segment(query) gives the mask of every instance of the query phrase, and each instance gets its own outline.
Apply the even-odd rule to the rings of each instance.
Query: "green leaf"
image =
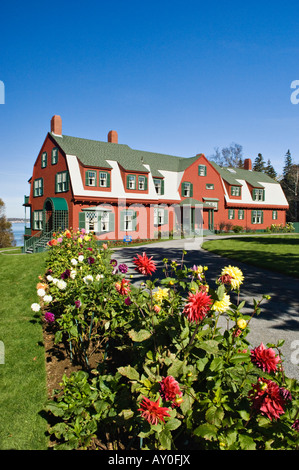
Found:
[[[253,439],[253,438],[248,435],[245,435],[239,434],[239,440],[241,448],[241,449],[246,450],[254,450],[256,449],[256,445]]]
[[[130,330],[129,333],[129,337],[135,342],[142,342],[148,339],[151,335],[151,333],[146,330],[141,330],[137,332],[134,330]]]
[[[175,418],[168,420],[166,424],[164,429],[167,431],[172,431],[176,429],[181,425],[181,421]]]
[[[217,354],[218,350],[218,342],[214,340],[208,340],[200,342],[197,343],[197,347],[204,350],[209,354]]]
[[[199,426],[194,430],[194,434],[199,437],[201,437],[205,439],[210,441],[217,438],[218,428],[212,424],[206,423]]]
[[[223,412],[222,408],[218,408],[214,406],[211,406],[207,411],[205,415],[208,422],[209,423],[216,426],[216,427],[220,427],[222,423],[222,421],[224,417],[224,410]]]
[[[175,379],[179,374],[179,373],[183,366],[184,362],[177,359],[176,359],[168,370],[168,374],[170,377],[170,375],[174,377]]]
[[[170,431],[164,430],[158,434],[158,436],[161,446],[166,450],[171,450],[172,438]]]
[[[117,369],[120,374],[130,379],[131,380],[139,380],[139,374],[135,369],[130,366],[125,366],[127,367],[121,367]]]

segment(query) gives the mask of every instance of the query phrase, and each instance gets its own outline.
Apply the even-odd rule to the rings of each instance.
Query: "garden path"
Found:
[[[262,311],[258,317],[254,317],[251,322],[251,331],[248,335],[248,339],[253,347],[259,346],[262,341],[265,345],[269,343],[276,343],[281,339],[285,340],[282,350],[286,375],[299,380],[299,280],[261,268],[250,266],[243,263],[227,259],[201,249],[200,239],[196,240],[178,239],[180,240],[169,240],[141,246],[120,248],[115,250],[114,256],[117,260],[127,264],[132,270],[134,267],[132,262],[136,252],[140,254],[144,251],[156,261],[158,268],[156,278],[163,278],[163,258],[179,262],[182,257],[182,251],[186,249],[187,253],[184,258],[185,264],[190,267],[194,265],[205,265],[209,267],[205,277],[212,287],[223,267],[231,264],[239,267],[243,272],[245,280],[241,289],[240,300],[246,300],[243,314],[251,314],[253,310],[253,299],[259,300],[264,293],[271,296],[271,301],[264,301],[261,307]],[[134,282],[139,283],[144,278],[136,275]],[[226,321],[224,317],[221,326],[226,327]],[[204,240],[212,239],[214,236],[207,236]]]

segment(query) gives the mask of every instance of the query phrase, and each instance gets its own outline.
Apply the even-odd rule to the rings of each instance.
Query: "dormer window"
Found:
[[[155,189],[157,194],[160,195],[164,195],[164,180],[162,179],[155,178],[154,181]]]
[[[138,189],[143,191],[147,190],[147,176],[138,176]]]
[[[237,186],[232,186],[231,189],[231,196],[241,196],[241,187]]]
[[[96,186],[96,171],[86,171],[85,176],[85,182],[86,186]]]
[[[110,186],[110,174],[108,172],[104,172],[100,171],[99,174],[99,186],[105,188],[109,188]]]
[[[253,189],[253,191],[252,196],[254,201],[264,201],[265,199],[265,190],[263,189]]]
[[[127,178],[127,189],[134,190],[136,189],[136,176],[134,175],[128,175]]]

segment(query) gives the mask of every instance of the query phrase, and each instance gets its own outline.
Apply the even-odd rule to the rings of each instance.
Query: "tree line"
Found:
[[[290,206],[287,212],[287,220],[290,222],[295,222],[299,221],[299,196],[298,192],[299,186],[299,164],[295,163],[293,160],[290,150],[288,150],[285,156],[285,160],[282,175],[277,173],[270,160],[265,161],[263,155],[259,152],[253,163],[253,171],[261,172],[266,174],[273,179],[280,183]],[[239,144],[235,143],[221,149],[218,147],[214,149],[214,154],[208,158],[222,167],[233,168],[244,168],[243,146]]]

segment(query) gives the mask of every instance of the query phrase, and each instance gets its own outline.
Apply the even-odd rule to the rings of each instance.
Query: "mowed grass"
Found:
[[[0,253],[0,290],[1,294],[0,307],[0,340],[4,345],[4,364],[0,364],[0,382],[1,386],[0,401],[0,450],[42,450],[47,449],[47,439],[46,435],[47,423],[41,412],[46,402],[47,397],[46,382],[45,357],[41,325],[31,307],[32,302],[37,302],[36,287],[38,281],[38,275],[44,273],[45,254],[26,255],[16,254],[21,250],[16,250],[12,252]]]
[[[223,239],[207,241],[202,245],[203,249],[213,252],[224,257],[240,261],[255,266],[261,267],[297,278],[299,278],[299,234],[293,234],[291,235],[270,235],[242,237],[234,237],[227,239]]]

